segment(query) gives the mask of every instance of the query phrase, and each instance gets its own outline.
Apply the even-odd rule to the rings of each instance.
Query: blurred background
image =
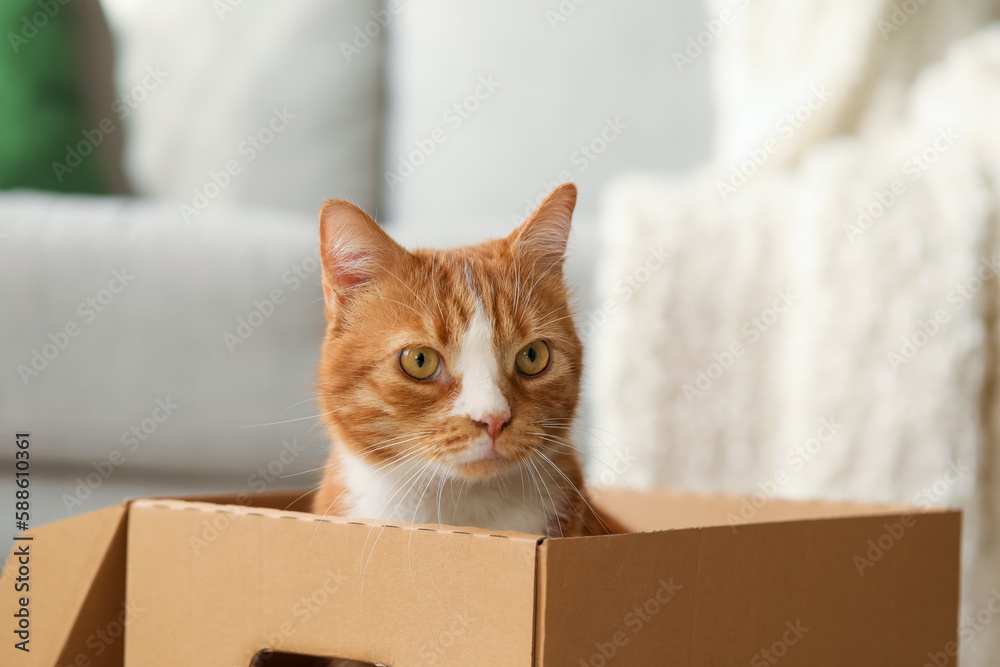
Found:
[[[845,498],[965,509],[964,664],[986,666],[1000,649],[1000,549],[1000,337],[1000,26],[1000,1],[785,0],[558,0],[475,3],[453,0],[266,3],[262,0],[4,0],[0,19],[0,313],[0,433],[9,443],[0,462],[0,507],[13,511],[13,434],[31,433],[33,524],[59,519],[139,496],[311,487],[328,449],[312,397],[323,323],[316,241],[317,211],[326,198],[346,198],[367,209],[405,246],[452,246],[508,234],[556,184],[573,180],[581,189],[567,273],[576,290],[588,365],[578,439],[586,444],[592,485],[669,486],[770,497]]]

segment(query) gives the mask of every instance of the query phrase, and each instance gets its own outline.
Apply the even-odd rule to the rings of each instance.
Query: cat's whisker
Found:
[[[560,257],[551,264],[542,273],[535,281],[532,285],[525,299],[526,303],[531,298],[534,289],[537,285],[545,276],[552,268],[564,261],[565,257],[565,252]]]
[[[332,414],[340,410],[339,408],[315,415],[290,419],[286,420],[260,424],[250,425],[238,427],[238,429],[253,428],[276,425],[311,419],[315,419]]]
[[[502,497],[505,497],[508,487],[507,481],[505,475],[501,475],[497,478],[499,483],[502,488],[501,491]]]
[[[403,489],[406,484],[406,482],[399,485],[398,488],[394,485],[393,489],[396,488],[395,492],[376,514],[376,516],[370,518],[376,521],[385,516],[384,513],[385,510],[392,501]],[[364,575],[367,569],[368,562],[370,562],[371,557],[374,551],[374,548],[377,544],[378,538],[376,538],[376,541],[372,548],[372,551],[369,552],[368,559],[365,564],[362,570],[362,596],[363,598],[363,593]],[[368,542],[375,527],[374,522],[370,527],[368,533],[364,542],[362,546],[362,557],[364,556],[364,552],[367,546]],[[403,474],[410,474],[421,462],[418,460],[410,459],[414,460],[414,464]],[[391,472],[393,471],[391,470],[383,474],[383,478]],[[408,481],[413,478],[414,474],[407,478]],[[382,530],[384,530],[386,520],[384,520]],[[428,464],[425,463],[421,468],[421,469]],[[381,535],[381,531],[379,535]]]
[[[389,468],[397,468],[399,464],[416,457],[420,455],[421,442],[408,447],[402,451],[389,457],[387,460],[372,467],[372,472],[379,472],[385,470],[387,475],[393,471]]]
[[[466,486],[468,482],[468,479],[463,479],[461,488],[460,486],[458,503],[456,503],[455,508],[457,510],[460,503],[461,503],[462,495],[465,490]]]
[[[521,485],[522,491],[522,504],[526,504],[526,486],[524,482],[524,470],[523,465],[519,463],[518,467],[520,474]]]
[[[412,437],[413,436],[419,436],[431,434],[438,432],[438,429],[429,429],[422,431],[416,431],[392,437],[369,446],[368,448],[373,450],[379,448],[392,444],[400,440]]]
[[[417,476],[434,461],[428,460],[423,463],[416,472],[412,470],[421,464],[420,460],[417,460],[404,474],[409,474],[406,480],[395,486],[396,490],[376,514],[379,517],[386,516],[385,511],[395,498],[402,492],[403,495],[393,511],[387,516],[392,517],[396,510],[406,497],[406,492],[411,486]],[[369,530],[369,534],[365,542],[366,545],[374,526]]]
[[[520,276],[520,262],[516,259],[516,255],[514,251],[514,244],[508,239],[508,247],[510,248],[512,256],[515,256],[513,264],[514,268],[514,296],[512,312],[516,316],[517,314],[521,289]]]
[[[436,281],[436,251],[432,251],[432,261],[431,282],[434,289],[435,299],[442,321],[446,321],[447,319],[444,314],[439,295],[437,282]]]
[[[413,452],[413,453],[396,457],[399,460],[392,460],[381,466],[373,472],[377,472],[394,464],[400,464],[408,460],[415,459],[419,452]],[[321,518],[325,518],[329,513],[331,509],[335,506],[337,502],[350,488],[345,487],[334,499],[328,506]],[[379,482],[392,472],[392,470],[388,470],[380,476]],[[313,540],[315,537],[316,532],[321,524],[319,522],[310,541],[310,549]],[[321,488],[327,484],[332,483],[339,480],[334,479],[322,485],[316,489]]]
[[[614,532],[603,519],[600,515],[590,504],[586,496],[552,460],[542,452],[536,452],[557,471],[580,497],[597,520],[602,524],[603,528],[609,532]]]
[[[319,427],[325,425],[323,421],[318,420],[312,424],[309,428],[307,432],[308,435],[313,435],[314,431]]]
[[[284,508],[286,511],[292,506],[300,500],[305,497],[320,490],[321,489],[337,481],[338,480],[329,480],[322,483],[310,490],[302,494],[292,501]]]
[[[327,464],[303,471],[281,475],[278,477],[281,479],[298,476],[315,472],[328,468],[337,464],[332,463],[331,464]]]
[[[525,468],[528,472],[537,491],[542,508],[543,516],[546,526],[546,531],[547,533],[548,524],[547,511],[545,505],[545,500],[543,495],[537,478],[532,466],[529,468]],[[522,466],[527,465],[531,465],[530,459],[524,459],[522,462]]]
[[[384,447],[375,447],[372,449],[376,450],[404,444],[413,440],[416,440],[425,435],[436,431],[427,431],[427,432],[411,434],[417,436],[401,442],[394,442],[398,439],[391,439],[380,444],[384,444]],[[307,470],[279,476],[279,478],[284,478],[297,476],[314,472],[336,466],[339,462],[333,462]],[[420,445],[416,445],[409,448],[403,452],[413,450]],[[409,436],[399,436],[404,438]]]
[[[311,546],[320,527],[332,508],[336,505],[337,501],[349,490],[345,487],[331,502],[326,509],[323,514],[320,521],[318,522],[310,539],[310,541],[307,547],[307,553],[311,550]],[[336,481],[332,479],[329,483]]]
[[[551,309],[543,315],[538,317],[539,320],[545,320],[555,315],[564,308],[564,304],[560,304]]]
[[[546,468],[542,467],[541,470],[545,472],[566,501],[566,506],[570,508],[582,521],[586,521],[584,517],[579,511],[573,501],[559,482],[551,475]],[[556,466],[557,470],[562,476],[570,484],[580,497],[586,501],[585,497],[569,479],[561,469]],[[541,454],[540,450],[535,453]]]
[[[565,535],[561,524],[561,520],[559,511],[549,489],[548,485],[544,484],[544,480],[541,479],[541,470],[535,467],[535,462],[530,459],[528,461],[530,465],[538,471],[540,480],[545,489],[547,495],[553,508],[553,513],[556,519],[561,536]]]
[[[612,447],[592,431],[599,431],[616,439],[627,446],[631,446],[627,440],[606,429],[587,424],[581,423],[577,425],[584,430],[592,432],[592,435],[599,440],[602,446],[607,447]],[[568,430],[574,427],[574,420],[570,419],[559,420],[557,419],[541,420],[527,424],[532,425],[538,424],[543,426],[543,428],[550,428],[562,430]],[[557,425],[560,421],[567,425]]]
[[[389,516],[393,516],[407,496],[409,492],[422,477],[423,473],[434,461],[428,460],[418,471],[406,481],[415,480],[408,484],[404,482],[406,488],[398,503]],[[362,572],[361,587],[361,593],[360,598],[363,611],[363,596],[364,584],[366,573],[378,543],[388,524],[388,520],[382,522],[381,528],[370,550]],[[379,516],[385,516],[384,511],[400,491],[397,491],[386,504],[378,513]],[[374,524],[367,535],[365,542],[365,546],[374,528]],[[364,553],[364,545],[361,552]]]
[[[382,481],[397,468],[401,464],[410,460],[416,459],[421,453],[419,449],[420,444],[413,446],[407,450],[393,457],[389,460],[379,465],[372,468],[372,472],[384,472],[380,477],[378,481]]]
[[[518,323],[519,325],[523,325],[524,308],[519,316]],[[530,278],[529,275],[520,285],[519,290],[523,291],[524,286]],[[532,264],[532,273],[534,272],[537,264],[537,260],[533,259]],[[524,300],[524,302],[527,302],[527,295]]]
[[[605,461],[594,455],[579,448],[570,442],[552,435],[546,434],[532,433],[546,441],[572,450],[576,453],[592,459],[603,465],[620,479],[627,487],[631,488],[627,481]]]
[[[417,438],[438,432],[437,430],[422,431],[412,432],[408,434],[397,436],[366,447],[365,449],[371,451],[378,451],[403,444]]]
[[[445,482],[448,481],[449,485],[452,483],[449,480],[441,480],[438,485],[437,504],[437,515],[438,519],[437,523],[440,525],[444,523],[442,517],[441,507],[441,503]]]
[[[540,324],[534,326],[535,330],[540,330],[562,320],[573,318],[575,314],[571,314],[550,319],[544,321]],[[548,313],[545,317],[552,317],[550,316],[556,313],[554,312],[562,309],[560,308],[555,308],[552,312]]]
[[[388,298],[386,297],[382,297],[385,301],[398,304],[405,307],[409,309],[421,317],[428,326],[433,332],[434,326],[432,320],[424,314],[414,308],[408,304],[402,302],[397,300]]]
[[[419,452],[415,452],[404,457],[397,461],[392,461],[381,466],[372,472],[377,472],[394,464],[401,464],[410,460],[415,460]],[[329,511],[336,503],[339,498],[349,491],[349,487],[345,487],[329,506],[324,514],[324,518]],[[378,481],[381,481],[390,474],[394,470],[390,469],[383,473],[380,477]],[[372,528],[371,527],[364,543],[366,546],[371,534]],[[363,580],[362,582],[362,595],[363,593]],[[362,555],[364,550],[364,545],[362,548]],[[377,519],[377,517],[370,517],[373,519]],[[416,463],[420,463],[418,459]],[[314,532],[314,538],[315,536],[315,530]]]
[[[414,531],[413,528],[416,522],[416,518],[423,498],[426,493],[427,489],[434,480],[433,470],[427,484],[422,487],[417,486],[421,489],[420,495],[415,506],[411,521],[410,532],[408,538],[407,551],[408,565],[411,583],[414,587],[415,593],[420,596],[419,591],[417,590],[413,574],[411,553],[412,539]],[[440,482],[437,484],[440,486]]]
[[[310,401],[316,401],[316,395],[311,395],[310,397],[292,404],[283,410],[282,413],[286,412],[290,409],[294,407]]]

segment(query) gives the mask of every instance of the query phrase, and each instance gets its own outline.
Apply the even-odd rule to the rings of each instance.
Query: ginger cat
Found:
[[[320,215],[320,237],[327,326],[319,372],[318,397],[333,447],[312,511],[318,514],[509,530],[549,536],[577,536],[625,532],[611,517],[597,514],[586,495],[578,452],[570,439],[579,397],[583,350],[574,324],[562,267],[578,191],[573,184],[557,187],[510,236],[456,249],[407,251],[394,241],[361,209],[343,200],[327,201]]]

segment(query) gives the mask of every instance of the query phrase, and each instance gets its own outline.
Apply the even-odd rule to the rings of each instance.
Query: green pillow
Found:
[[[103,193],[107,191],[97,147],[93,145],[97,128],[86,111],[81,93],[76,63],[76,45],[74,41],[74,17],[70,0],[0,0],[0,28],[4,43],[0,48],[0,189],[25,188],[67,192]]]

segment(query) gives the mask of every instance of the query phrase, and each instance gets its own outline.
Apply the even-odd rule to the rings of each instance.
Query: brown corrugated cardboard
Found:
[[[190,664],[176,661],[177,643],[199,646],[196,657],[205,664],[247,664],[262,647],[321,656],[335,646],[340,657],[379,660],[391,665],[419,664],[421,653],[433,652],[433,638],[454,627],[463,637],[448,648],[454,664],[531,665],[534,600],[534,558],[538,537],[467,529],[410,529],[266,509],[171,501],[135,501],[129,516],[128,594],[147,610],[130,629],[126,653],[128,665]]]
[[[3,634],[8,639],[0,650],[2,664],[34,666],[75,665],[80,653],[88,654],[88,665],[95,667],[122,665],[122,642],[105,647],[98,653],[87,646],[98,647],[102,641],[93,635],[119,615],[124,598],[125,538],[125,506],[116,506],[36,528],[22,535],[26,539],[17,542],[6,564],[0,587],[0,608],[8,625]],[[26,652],[14,646],[24,638],[13,638],[14,615],[21,597],[28,597],[30,632]],[[28,549],[26,581],[19,581],[17,550]],[[17,583],[29,586],[27,591],[15,589]],[[91,619],[108,619],[105,623],[92,624]]]
[[[957,545],[960,530],[954,514],[922,514],[909,529],[903,526],[901,515],[761,524],[739,527],[698,528],[620,536],[604,540],[546,540],[540,548],[538,632],[536,642],[539,665],[577,667],[582,655],[586,663],[602,664],[597,656],[626,665],[774,665],[763,652],[778,644],[772,653],[786,666],[817,667],[923,665],[922,658],[955,639],[957,616]],[[882,559],[860,575],[854,557],[867,551],[867,540],[882,535],[885,523],[905,531]]]
[[[806,503],[661,492],[614,491],[597,496],[602,506],[645,534],[559,539],[471,529],[324,518],[297,511],[290,494],[172,500],[142,500],[43,527],[29,533],[40,557],[32,564],[33,652],[27,657],[4,645],[2,664],[159,666],[164,665],[248,665],[260,649],[378,661],[394,667],[433,665],[564,666],[641,665],[757,665],[882,667],[923,663],[928,653],[943,651],[957,636],[960,513],[945,510],[908,514],[912,509],[838,503]],[[125,620],[125,635],[95,657],[94,633],[117,622]],[[8,575],[0,598],[4,613],[15,608]]]

